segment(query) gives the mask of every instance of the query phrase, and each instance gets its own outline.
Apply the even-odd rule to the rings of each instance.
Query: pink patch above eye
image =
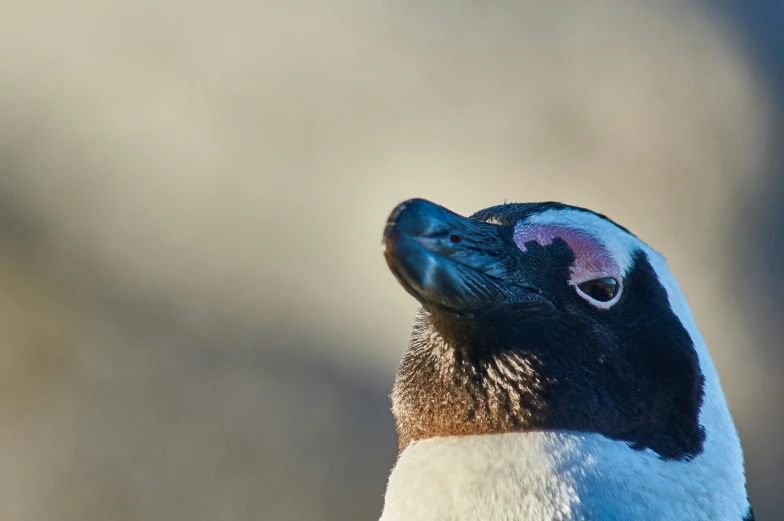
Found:
[[[576,284],[602,277],[612,277],[621,282],[620,268],[610,253],[602,243],[590,235],[579,230],[552,225],[534,224],[519,224],[515,229],[513,237],[516,244],[522,251],[526,251],[526,243],[535,242],[542,246],[547,246],[557,237],[565,241],[574,253],[575,260],[571,268],[572,277],[571,281]]]

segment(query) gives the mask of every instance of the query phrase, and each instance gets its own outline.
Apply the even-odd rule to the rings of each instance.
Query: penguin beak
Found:
[[[534,302],[541,299],[537,290],[524,284],[511,283],[515,277],[510,274],[510,267],[515,265],[502,235],[502,227],[475,219],[466,218],[432,202],[422,199],[412,199],[397,206],[389,216],[384,232],[384,253],[388,266],[404,288],[421,303],[426,310],[431,311],[433,306],[453,312],[474,312],[498,305],[509,300]]]

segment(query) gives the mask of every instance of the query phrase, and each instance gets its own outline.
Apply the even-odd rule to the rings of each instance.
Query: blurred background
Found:
[[[668,257],[710,346],[747,454],[749,489],[759,521],[783,518],[784,279],[784,164],[781,109],[784,87],[784,5],[774,2],[529,2],[518,5],[448,1],[378,3],[354,0],[272,2],[156,0],[122,2],[32,0],[4,6],[0,28],[0,520],[377,520],[397,444],[388,396],[417,306],[387,271],[379,241],[388,211],[407,197],[426,197],[464,214],[506,201],[556,200],[591,207],[628,227]]]

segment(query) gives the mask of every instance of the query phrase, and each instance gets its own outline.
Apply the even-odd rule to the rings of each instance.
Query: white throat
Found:
[[[654,521],[740,521],[747,512],[744,471],[735,454],[716,454],[725,449],[708,440],[703,454],[691,461],[665,461],[650,450],[638,451],[600,435],[558,431],[438,438],[411,443],[402,453],[389,481],[382,521],[476,521],[483,520],[506,521]]]

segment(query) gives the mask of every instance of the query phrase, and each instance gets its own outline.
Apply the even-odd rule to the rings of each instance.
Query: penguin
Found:
[[[409,344],[395,378],[391,396],[400,448],[387,485],[380,521],[752,521],[754,517],[747,493],[741,444],[707,348],[684,297],[664,258],[627,229],[594,211],[557,202],[515,203],[486,208],[466,218],[425,199],[412,199],[398,205],[389,216],[382,238],[387,265],[404,289],[420,302]]]

